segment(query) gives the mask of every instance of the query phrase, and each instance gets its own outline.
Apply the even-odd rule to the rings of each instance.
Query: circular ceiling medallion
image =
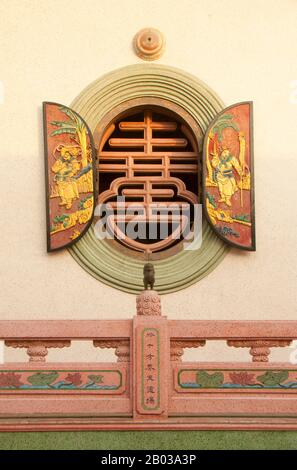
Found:
[[[180,70],[170,67],[151,64],[138,64],[113,71],[89,85],[72,103],[71,107],[81,115],[87,122],[93,134],[100,136],[114,117],[122,111],[124,112],[137,101],[139,105],[163,105],[169,109],[173,106],[181,117],[188,122],[198,141],[202,138],[210,122],[224,107],[223,103],[209,87],[196,78]],[[106,240],[96,239],[92,225],[87,233],[69,250],[73,257],[89,274],[108,285],[126,292],[137,293],[143,289],[142,281],[143,273],[143,260],[129,255],[125,250],[121,252]],[[156,289],[161,295],[183,289],[197,282],[211,272],[222,260],[230,248],[218,238],[208,224],[204,220],[203,225],[203,239],[201,247],[195,250],[185,250],[175,253],[168,257],[154,260],[154,265],[156,273]],[[198,136],[200,128],[202,135]]]
[[[149,60],[149,61],[158,59],[163,53],[165,46],[165,40],[163,34],[159,30],[152,28],[146,28],[141,30],[135,35],[134,40],[134,45],[135,51],[138,56],[144,60]]]

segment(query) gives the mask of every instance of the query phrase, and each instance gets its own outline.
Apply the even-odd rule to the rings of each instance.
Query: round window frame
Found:
[[[140,64],[125,67],[110,73],[92,83],[72,102],[71,107],[84,118],[97,139],[111,120],[114,113],[124,112],[131,103],[139,102],[140,105],[158,105],[164,107],[161,103],[179,110],[178,114],[187,122],[190,116],[191,122],[190,126],[194,133],[194,129],[202,131],[202,138],[210,122],[224,107],[223,103],[209,87],[195,77],[176,68],[151,64]],[[105,241],[96,239],[92,225],[83,238],[69,249],[72,256],[85,270],[95,278],[108,285],[120,290],[135,294],[143,289],[142,277],[143,261],[121,252]],[[192,251],[184,250],[168,258],[158,260],[154,262],[156,273],[156,289],[161,294],[165,294],[183,289],[197,282],[211,272],[223,259],[229,250],[228,246],[219,239],[204,219],[203,224],[203,239],[202,246],[197,250]],[[201,145],[197,138],[199,149]]]

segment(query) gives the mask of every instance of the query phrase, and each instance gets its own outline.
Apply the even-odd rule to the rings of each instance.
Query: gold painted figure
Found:
[[[240,147],[240,151],[239,160],[234,156],[231,155],[228,149],[223,150],[220,155],[214,154],[213,158],[211,163],[214,169],[214,179],[217,183],[220,195],[220,199],[219,202],[224,202],[226,205],[231,206],[231,198],[239,189],[240,186],[242,190],[242,182],[244,167],[242,163],[243,159],[243,155],[242,154],[245,150],[245,140],[243,134],[240,133],[239,136]],[[234,169],[237,172],[241,179],[241,184],[237,184],[234,173]]]
[[[79,198],[79,193],[77,180],[76,176],[80,169],[80,164],[77,159],[80,150],[78,147],[68,146],[63,146],[60,151],[60,157],[56,161],[52,167],[52,170],[55,174],[54,180],[57,184],[58,194],[61,200],[59,204],[61,206],[66,206],[66,209],[70,209],[74,200]]]

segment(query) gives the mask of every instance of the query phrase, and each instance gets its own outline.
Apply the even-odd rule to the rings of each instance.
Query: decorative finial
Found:
[[[160,58],[164,50],[165,46],[165,40],[163,34],[158,30],[154,28],[146,28],[141,30],[135,35],[133,45],[134,43],[134,48],[137,55],[144,60],[152,61]]]

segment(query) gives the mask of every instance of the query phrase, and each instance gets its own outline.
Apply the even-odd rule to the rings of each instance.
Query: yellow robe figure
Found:
[[[238,191],[238,187],[234,175],[234,168],[241,177],[242,170],[238,161],[236,157],[230,155],[230,151],[226,149],[221,152],[220,156],[215,155],[212,160],[212,165],[215,170],[215,178],[217,182],[220,194],[220,198],[219,202],[223,202],[229,206],[231,206],[231,198],[236,191]]]
[[[65,205],[67,209],[71,209],[73,200],[79,198],[79,194],[77,182],[74,177],[80,169],[80,163],[70,153],[65,147],[61,151],[61,157],[56,161],[52,167],[52,171],[56,174],[55,179],[57,186],[59,195],[61,199],[60,205]]]

